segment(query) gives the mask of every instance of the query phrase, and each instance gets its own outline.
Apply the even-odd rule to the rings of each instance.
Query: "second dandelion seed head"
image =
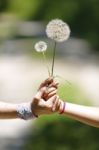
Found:
[[[47,49],[47,43],[43,41],[40,41],[36,43],[34,47],[37,52],[45,52]]]

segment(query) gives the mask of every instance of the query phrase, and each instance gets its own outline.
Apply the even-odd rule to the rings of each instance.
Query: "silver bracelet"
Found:
[[[31,109],[31,103],[30,102],[28,103],[22,103],[17,105],[17,111],[19,118],[26,120],[28,120],[36,118],[37,116],[33,114],[32,110]]]

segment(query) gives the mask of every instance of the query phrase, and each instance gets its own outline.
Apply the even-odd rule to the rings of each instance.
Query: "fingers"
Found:
[[[43,98],[46,100],[55,95],[56,95],[57,91],[57,89],[53,87],[48,89],[44,92]]]
[[[59,96],[57,96],[55,102],[53,103],[52,110],[54,112],[58,111],[60,107],[61,101],[59,100]]]
[[[57,99],[57,95],[55,95],[53,96],[50,98],[49,97],[48,103],[52,104],[51,105],[51,109],[52,107],[55,103]],[[46,101],[46,103],[47,103],[47,102]]]
[[[47,87],[51,88],[49,87],[55,87],[57,90],[59,83],[54,81],[55,82],[53,82]]]
[[[46,87],[46,89],[43,94],[42,97],[44,100],[45,98],[45,101],[52,97],[53,96],[57,93],[58,84],[60,84],[58,82],[54,81],[52,77],[51,77],[47,79],[42,83],[41,84],[39,88],[40,91],[43,87]]]
[[[60,102],[59,96],[55,95],[49,99],[46,103],[47,107],[49,107],[51,112],[54,112],[59,111],[60,106],[61,104],[61,100]]]
[[[57,91],[58,90],[54,90],[54,91],[50,93],[45,97],[48,99],[55,95],[56,95]]]
[[[41,83],[39,89],[40,89],[45,86],[49,86],[53,81],[53,78],[49,77],[51,78],[46,79],[45,81]]]
[[[34,98],[38,100],[42,98],[44,93],[46,89],[46,87],[44,87],[40,89],[37,93]]]
[[[53,111],[58,111],[59,112],[61,104],[61,102],[59,98],[58,101],[56,104],[56,106]],[[56,108],[56,109],[55,110],[55,108]]]
[[[45,92],[47,95],[55,91],[57,91],[57,89],[53,87],[52,88],[48,88]]]
[[[39,90],[33,99],[32,102],[33,105],[38,106],[39,103],[43,96],[44,92],[46,88],[41,88],[43,89]]]

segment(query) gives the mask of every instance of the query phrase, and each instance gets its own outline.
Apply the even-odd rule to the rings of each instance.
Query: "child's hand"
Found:
[[[33,98],[31,105],[32,110],[34,114],[40,116],[38,115],[50,114],[54,113],[58,111],[59,111],[59,110],[61,103],[61,102],[58,96],[56,95],[51,96],[49,99],[48,98],[46,102],[45,99],[42,99],[42,95],[43,95],[46,89],[46,87],[43,88],[37,92],[36,96]]]
[[[46,89],[42,96],[43,99],[46,100],[47,100],[53,96],[57,93],[58,84],[60,83],[56,82],[55,82],[53,78],[49,78],[47,79],[43,82],[40,84],[42,85],[40,85],[38,90],[40,90],[44,87],[46,87]]]

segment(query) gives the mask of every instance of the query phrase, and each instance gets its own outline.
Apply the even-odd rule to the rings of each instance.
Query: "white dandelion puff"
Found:
[[[36,43],[34,47],[37,52],[45,52],[47,48],[47,43],[43,41],[40,41]]]
[[[43,41],[40,41],[36,43],[34,47],[37,52],[41,52],[43,55],[43,59],[48,71],[48,75],[50,76],[50,71],[48,66],[47,63],[45,52],[47,49],[47,43]]]
[[[66,23],[59,19],[55,19],[51,21],[50,21],[47,26],[46,28],[46,32],[47,36],[53,40],[55,40],[57,42],[62,42],[68,39],[70,35],[70,29],[67,23]]]

